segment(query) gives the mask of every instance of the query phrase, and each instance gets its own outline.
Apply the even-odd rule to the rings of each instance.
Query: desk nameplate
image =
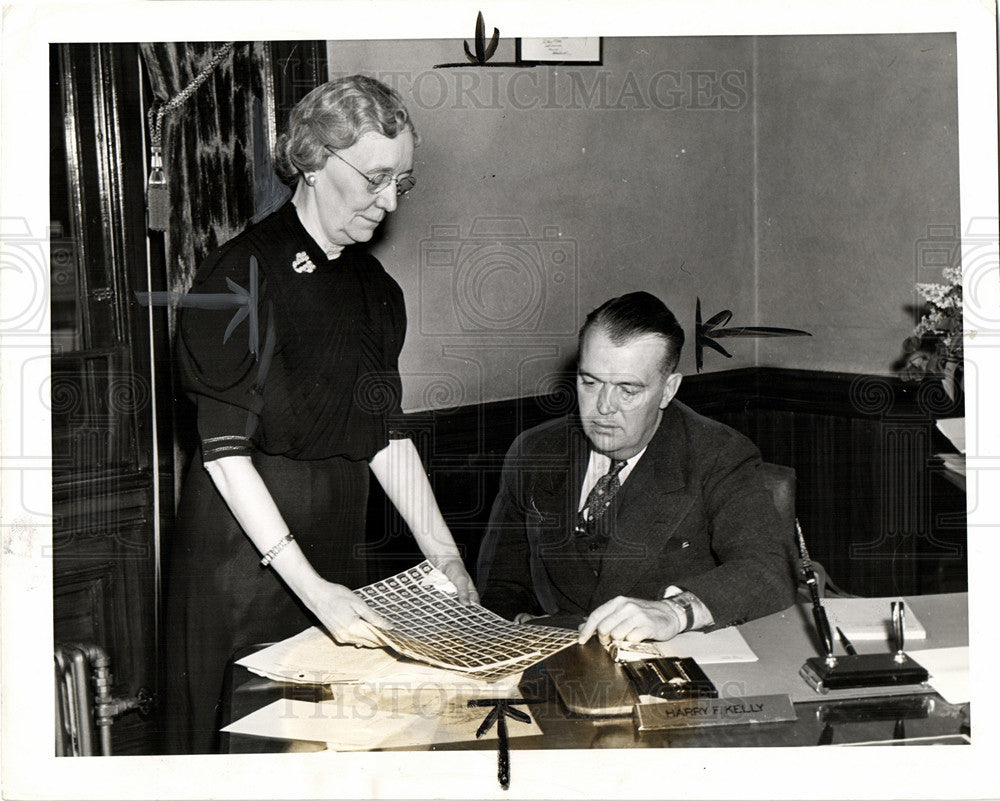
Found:
[[[776,722],[797,720],[797,716],[788,694],[738,697],[710,698],[645,703],[637,704],[634,711],[635,724],[639,730],[650,730]]]

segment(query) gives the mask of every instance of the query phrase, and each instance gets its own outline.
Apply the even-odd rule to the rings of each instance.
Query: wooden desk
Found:
[[[527,707],[543,732],[541,736],[512,738],[511,750],[531,749],[794,746],[878,742],[965,742],[970,734],[969,705],[951,705],[936,694],[920,688],[900,688],[867,692],[868,698],[850,690],[819,696],[797,674],[805,658],[819,652],[813,639],[809,607],[793,607],[783,612],[742,625],[739,629],[759,658],[758,662],[703,666],[723,695],[758,695],[790,693],[799,720],[766,724],[648,732],[638,732],[630,718],[586,718],[570,715],[564,708],[543,663],[526,671],[521,687],[525,697],[541,698],[544,702]],[[907,597],[906,602],[925,626],[928,639],[909,643],[910,650],[968,645],[967,597],[966,593]],[[312,685],[293,685],[264,680],[235,665],[228,711],[233,721],[282,697],[313,701],[331,697],[328,688]],[[222,736],[229,753],[325,750],[325,744],[282,741],[240,735]],[[433,750],[475,750],[496,748],[493,741],[473,741],[435,746]],[[859,652],[885,650],[885,644],[857,642]]]

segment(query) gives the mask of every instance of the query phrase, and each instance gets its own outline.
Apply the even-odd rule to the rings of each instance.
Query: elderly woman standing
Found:
[[[185,389],[195,398],[201,450],[185,480],[167,581],[167,746],[174,753],[216,751],[224,668],[233,651],[251,644],[282,639],[318,622],[339,642],[379,646],[376,628],[387,623],[350,591],[368,581],[364,557],[365,517],[370,469],[409,526],[422,552],[454,582],[463,601],[479,600],[436,502],[413,443],[392,431],[402,392],[397,360],[404,339],[406,320],[401,289],[363,245],[413,184],[414,127],[397,93],[374,79],[356,75],[317,87],[295,107],[277,149],[277,171],[295,190],[290,202],[216,251],[200,268],[190,293],[220,297],[242,295],[250,300],[243,309],[230,303],[188,305],[181,317],[179,351]]]

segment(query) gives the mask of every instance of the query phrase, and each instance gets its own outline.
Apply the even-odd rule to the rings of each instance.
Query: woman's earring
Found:
[[[309,175],[305,176],[306,183],[310,186],[315,185],[316,179],[315,175]]]

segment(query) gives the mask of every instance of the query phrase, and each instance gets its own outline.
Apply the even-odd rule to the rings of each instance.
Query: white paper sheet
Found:
[[[338,644],[316,627],[312,627],[294,636],[241,659],[237,663],[260,675],[278,680],[306,683],[326,684],[358,681],[367,676],[373,676],[395,665],[396,659],[385,649],[357,648]]]
[[[648,658],[652,656],[666,657],[673,656],[694,658],[699,664],[754,662],[759,659],[736,627],[728,627],[709,632],[686,632],[666,642],[651,642],[635,644],[618,643],[618,657],[623,660],[634,660]]]
[[[937,427],[962,454],[966,454],[965,431],[965,417],[955,418],[940,419],[936,421]]]
[[[887,597],[883,598],[827,598],[822,601],[836,638],[836,627],[840,628],[851,641],[881,641],[890,642],[892,629],[891,620],[891,602],[904,600],[898,597]],[[908,604],[905,608],[904,623],[904,647],[907,642],[926,639],[927,635],[926,629],[913,612]]]
[[[929,684],[948,702],[954,705],[971,702],[971,693],[969,681],[969,648],[964,646],[918,650],[907,649],[906,653],[927,670],[930,675]]]
[[[428,695],[422,700],[411,703],[358,697],[353,686],[335,700],[316,703],[289,699],[276,701],[224,728],[226,732],[280,739],[324,742],[330,750],[351,751],[398,747],[423,746],[441,743],[475,740],[476,730],[489,712],[489,707],[467,707],[464,700]],[[509,737],[540,735],[542,731],[533,720],[527,724],[507,717]],[[482,739],[496,738],[496,725]],[[530,715],[530,706],[517,707]]]

